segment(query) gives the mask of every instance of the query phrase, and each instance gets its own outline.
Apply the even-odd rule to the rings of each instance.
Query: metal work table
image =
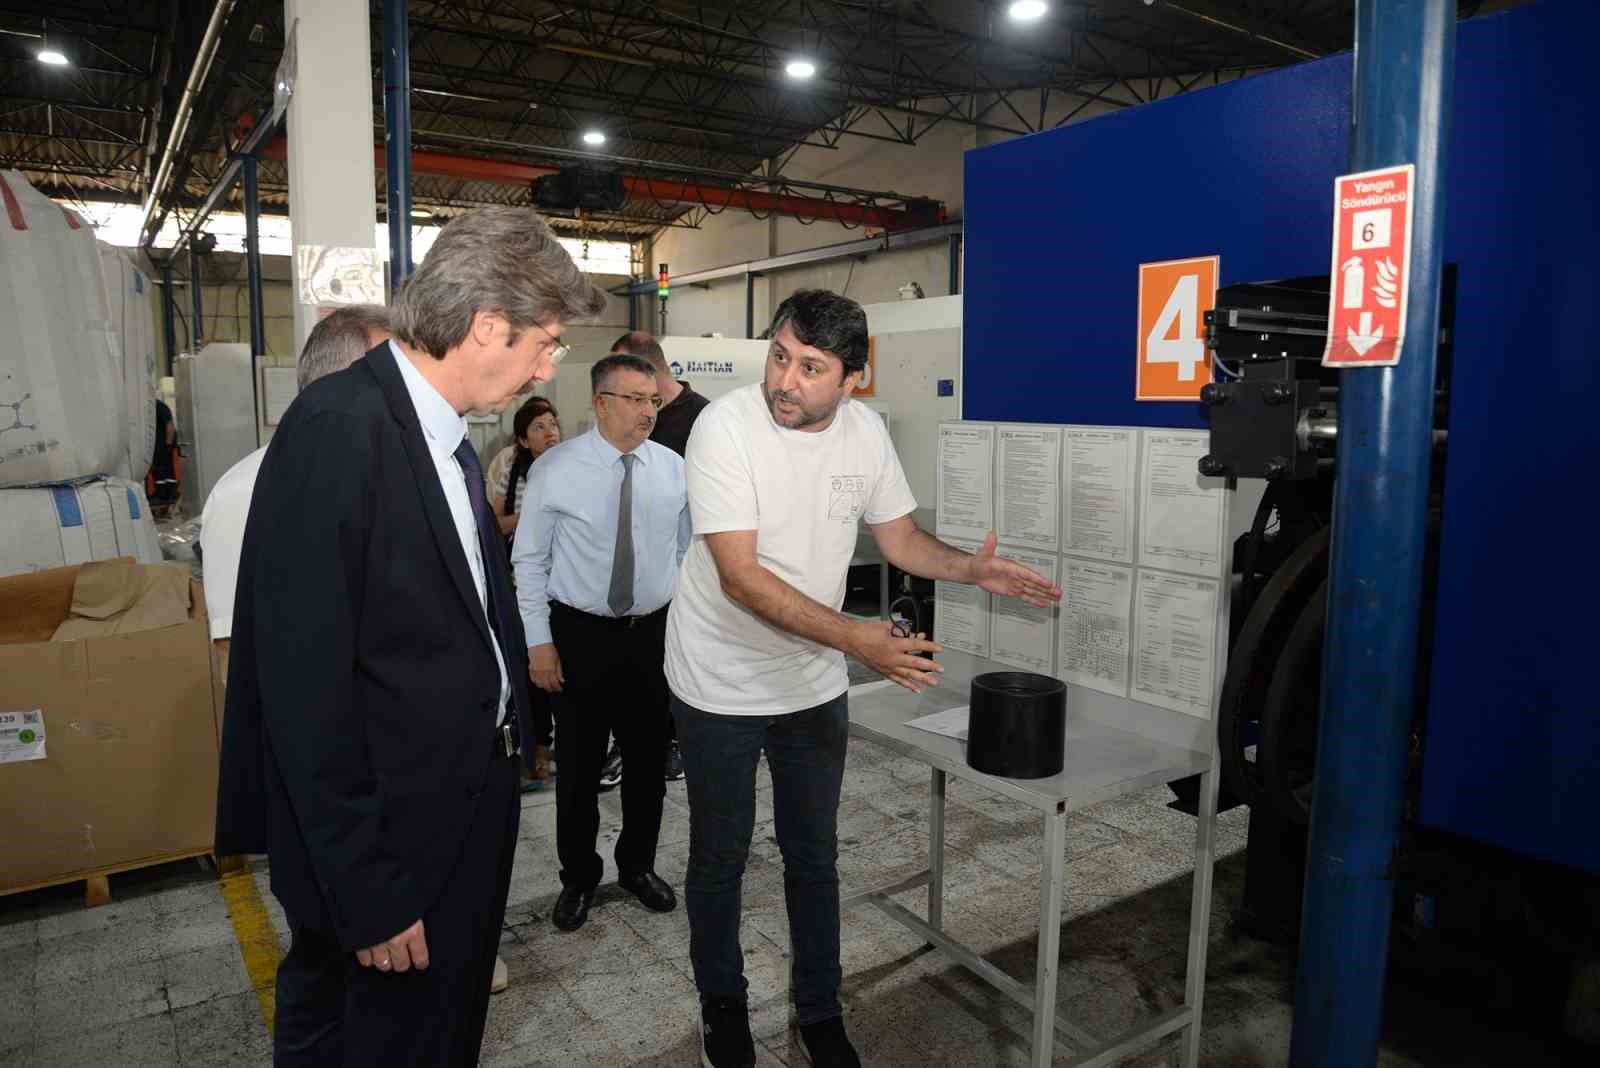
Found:
[[[1031,1065],[1052,1065],[1056,1031],[1079,1053],[1070,1063],[1085,1068],[1115,1064],[1168,1034],[1188,1027],[1183,1058],[1185,1068],[1197,1066],[1212,878],[1217,774],[1210,754],[1124,730],[1073,711],[1075,687],[1070,687],[1064,771],[1053,778],[1034,780],[1006,779],[980,773],[966,764],[965,743],[904,724],[910,719],[967,703],[971,677],[984,671],[1013,669],[949,651],[940,658],[946,669],[945,682],[920,696],[884,680],[850,688],[850,734],[931,766],[928,869],[897,884],[849,896],[843,905],[871,904],[1034,1013]],[[1195,847],[1195,871],[1184,1003],[1108,1041],[1087,1034],[1056,1011],[1067,813],[1110,799],[1194,775],[1202,775]],[[942,925],[946,780],[951,774],[1043,813],[1038,949],[1035,981],[1030,985],[1012,977],[944,932]],[[926,920],[893,900],[891,896],[925,884],[929,888]]]

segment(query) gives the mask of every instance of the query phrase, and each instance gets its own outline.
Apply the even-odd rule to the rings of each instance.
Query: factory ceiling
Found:
[[[640,238],[664,226],[693,226],[728,203],[716,191],[737,186],[855,206],[925,217],[915,189],[880,191],[782,183],[783,164],[799,146],[836,150],[854,143],[915,144],[933,130],[964,125],[980,140],[1044,130],[1096,106],[1123,107],[1347,49],[1351,41],[1355,0],[1055,0],[1041,19],[1024,25],[1008,17],[1009,4],[952,0],[411,0],[409,7],[414,148],[440,163],[416,170],[414,200],[441,219],[475,204],[530,203],[530,187],[514,169],[462,165],[460,158],[559,167],[586,153],[630,175],[630,197],[621,212],[555,222],[571,232]],[[147,197],[215,0],[130,0],[120,3],[0,1],[0,167],[19,169],[49,194],[68,198],[141,202]],[[180,213],[201,201],[252,117],[268,108],[287,30],[280,0],[235,0],[162,202]],[[383,143],[382,0],[371,5],[375,144]],[[261,165],[264,210],[287,211],[286,173],[279,154]],[[1460,0],[1463,17],[1513,5],[1517,0]],[[794,59],[810,60],[816,73],[802,82],[785,72]],[[607,144],[595,151],[579,140],[588,129],[605,132]],[[36,58],[47,47],[69,62],[48,66]]]

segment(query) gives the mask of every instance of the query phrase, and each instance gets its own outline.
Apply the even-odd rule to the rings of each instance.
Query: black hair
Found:
[[[595,362],[590,371],[592,393],[599,393],[602,386],[611,375],[619,371],[634,371],[653,378],[656,373],[650,362],[643,357],[627,353],[613,353]]]
[[[534,396],[524,403],[515,414],[513,422],[514,435],[517,446],[521,448],[521,443],[533,421],[546,414],[552,415],[559,424],[559,414],[554,406],[546,397]]]
[[[797,290],[777,307],[767,337],[774,337],[785,324],[789,325],[798,341],[839,358],[847,375],[865,370],[868,359],[868,331],[866,317],[860,303],[829,290]]]

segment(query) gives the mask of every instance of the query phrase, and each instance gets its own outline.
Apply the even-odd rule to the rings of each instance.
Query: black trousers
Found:
[[[352,1068],[366,1066],[477,1066],[488,1008],[489,990],[504,917],[520,813],[518,759],[505,758],[502,751],[492,762],[457,864],[438,899],[422,918],[431,962],[428,970],[394,974],[360,966],[353,953],[341,949],[332,934],[291,923],[293,945],[278,969],[274,1063],[277,1068]]]
[[[564,690],[551,696],[560,771],[557,777],[557,846],[564,886],[587,890],[599,884],[605,865],[595,849],[599,826],[598,781],[611,733],[615,735],[626,771],[621,784],[623,827],[613,855],[620,874],[653,870],[662,815],[669,697],[663,669],[667,609],[627,621],[591,615],[552,601],[551,627],[564,678]]]

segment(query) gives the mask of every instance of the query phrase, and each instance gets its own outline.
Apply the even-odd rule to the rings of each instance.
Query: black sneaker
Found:
[[[753,1068],[756,1062],[753,1040],[749,1025],[748,1006],[743,1000],[728,998],[702,1000],[702,1068]]]
[[[842,1017],[834,1017],[823,1021],[799,1027],[801,1039],[801,1051],[810,1063],[818,1068],[861,1068],[861,1061],[846,1032]]]
[[[613,742],[602,767],[599,783],[599,788],[603,790],[614,788],[620,783],[622,776],[622,759],[619,747]]]
[[[678,781],[685,777],[681,753],[677,742],[673,740],[669,744],[667,756],[665,776],[666,781]]]

